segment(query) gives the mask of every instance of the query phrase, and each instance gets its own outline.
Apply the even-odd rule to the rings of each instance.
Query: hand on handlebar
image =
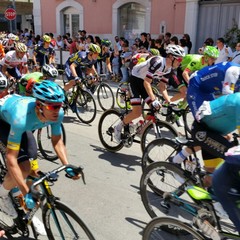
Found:
[[[75,171],[71,168],[67,168],[65,169],[66,175],[66,176],[74,180],[76,180],[80,178],[81,176],[81,174],[74,172]]]
[[[161,103],[157,100],[155,99],[152,103],[152,107],[156,109],[157,110],[159,110],[161,107]]]

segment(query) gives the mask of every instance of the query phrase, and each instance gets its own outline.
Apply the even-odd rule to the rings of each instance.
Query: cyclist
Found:
[[[6,53],[5,57],[0,61],[0,67],[2,72],[6,77],[10,79],[11,78],[20,79],[22,75],[28,73],[27,57],[26,52],[27,52],[27,48],[25,44],[19,42],[19,43],[16,44],[15,50],[10,51]]]
[[[54,48],[51,45],[51,37],[47,35],[43,35],[43,38],[42,36],[43,43],[41,43],[35,47],[33,54],[33,59],[35,70],[36,71],[40,71],[43,65],[48,64],[54,64],[54,60],[55,52]]]
[[[18,163],[17,159],[20,149],[20,143],[25,139],[22,135],[51,124],[52,134],[52,140],[53,146],[62,164],[68,164],[68,161],[65,147],[61,138],[61,123],[64,115],[61,107],[65,97],[62,88],[52,81],[45,80],[43,82],[34,84],[33,91],[33,96],[36,98],[28,97],[23,97],[15,94],[7,96],[1,99],[0,112],[1,125],[0,132],[1,140],[7,142],[6,161],[8,171],[0,188],[0,207],[3,212],[14,218],[18,215],[17,214],[8,195],[9,190],[16,186],[18,186],[25,198],[26,207],[30,209],[34,207],[36,203],[32,196],[24,179],[28,176],[30,169],[30,164],[28,159],[23,159]],[[66,171],[74,180],[80,178],[68,168]],[[3,139],[7,137],[7,141]],[[25,144],[32,144],[28,142]]]
[[[177,69],[173,69],[173,74],[168,78],[160,78],[160,82],[159,85],[160,91],[167,103],[174,102],[180,99],[185,99],[186,97],[187,88],[188,84],[188,73],[192,72],[196,70],[200,70],[200,69],[205,66],[196,62],[196,59],[198,59],[198,55],[191,54],[193,55],[186,55],[183,59],[182,63],[181,64]],[[208,46],[204,49],[204,54],[202,58],[200,58],[202,62],[207,63],[208,67],[209,66],[213,65],[215,61],[219,54],[218,50],[214,47]],[[174,87],[172,88],[177,88],[179,92],[172,97],[169,96],[167,90],[167,85]],[[177,51],[173,48],[171,48],[166,50],[169,52],[173,51],[171,52]],[[184,69],[183,73],[182,70],[184,65],[186,65],[188,66]],[[193,69],[192,66],[196,66]],[[188,60],[189,62],[187,65]],[[192,61],[189,60],[192,59]]]
[[[237,82],[240,75],[240,66],[237,64],[229,62],[224,62],[212,66],[206,67],[196,72],[191,76],[188,88],[187,99],[189,106],[195,119],[192,129],[192,136],[197,143],[202,147],[203,151],[204,167],[208,172],[212,172],[215,168],[222,160],[227,149],[232,146],[229,142],[223,135],[227,133],[227,134],[234,130],[233,126],[236,122],[234,119],[235,114],[226,111],[226,114],[219,115],[222,108],[222,105],[226,104],[222,101],[233,98],[229,96],[229,98],[222,96],[215,100],[215,94],[220,92],[224,95],[233,95],[236,82]],[[171,159],[175,163],[180,163],[189,156],[193,151],[189,148],[185,148]],[[229,120],[233,122],[227,126],[225,119],[224,119],[227,115]],[[234,115],[229,117],[229,113]],[[219,105],[219,111],[217,109]],[[229,129],[233,129],[230,132]]]
[[[85,52],[79,51],[76,53],[71,55],[68,59],[65,64],[65,71],[67,78],[69,82],[65,84],[64,89],[65,91],[69,91],[72,87],[76,85],[76,81],[79,81],[81,77],[82,79],[83,77],[83,71],[82,67],[84,67],[87,75],[97,76],[98,75],[94,65],[96,62],[98,57],[101,52],[101,48],[97,45],[91,43],[88,48],[90,52]]]
[[[8,37],[2,40],[2,44],[4,48],[5,53],[7,53],[7,52],[15,49],[15,45],[16,43],[19,39],[19,37],[18,36],[13,34],[14,33],[10,33],[6,36]]]
[[[121,142],[121,134],[123,127],[128,124],[133,120],[141,116],[142,112],[142,108],[141,103],[142,99],[149,105],[157,109],[160,108],[161,104],[156,98],[152,90],[151,84],[153,80],[154,75],[162,76],[166,76],[171,73],[172,68],[177,68],[180,63],[179,59],[183,57],[177,55],[177,56],[170,53],[168,56],[169,61],[166,61],[166,59],[160,56],[152,56],[147,60],[141,63],[134,66],[132,70],[132,74],[129,80],[130,84],[130,88],[131,96],[130,102],[132,106],[132,111],[124,117],[123,121],[120,122],[114,129],[114,137],[117,142]],[[178,49],[184,53],[184,50],[178,45]]]
[[[23,75],[19,83],[19,94],[25,96],[25,95],[30,96],[32,95],[32,90],[33,86],[36,82],[40,82],[47,79],[47,80],[51,80],[54,81],[58,76],[58,72],[56,68],[52,65],[45,64],[42,68],[42,72],[35,72]]]

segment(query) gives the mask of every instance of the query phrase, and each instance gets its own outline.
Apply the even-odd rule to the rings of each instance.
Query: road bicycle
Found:
[[[72,92],[67,92],[66,99],[64,102],[63,108],[66,115],[67,114],[69,109],[71,109],[77,116],[80,121],[86,124],[93,122],[96,116],[97,110],[96,103],[90,91],[87,91],[83,89],[83,84],[80,82],[76,82],[76,84],[73,88]]]
[[[216,240],[225,239],[240,239],[240,238],[233,224],[227,219],[222,219],[218,209],[215,208],[216,200],[214,196],[203,188],[195,185],[196,181],[193,176],[186,176],[186,172],[174,164],[166,162],[154,162],[147,167],[141,179],[140,186],[141,197],[145,207],[150,216],[154,219],[160,218],[162,216],[163,212],[168,215],[176,215],[181,216],[185,219],[185,223],[191,223],[192,229],[195,228],[197,233],[198,233],[205,238],[195,238],[198,239],[212,239]],[[177,239],[196,239],[185,236],[192,233],[182,227],[182,222],[179,225],[173,224],[166,219],[165,223],[160,221],[160,228],[157,221],[152,221],[155,223],[150,223],[151,227],[146,226],[152,230],[147,229],[148,237],[142,239],[163,239],[159,236],[165,236],[165,231],[170,235],[179,237]],[[154,237],[158,236],[158,238],[149,238],[151,230]],[[150,184],[151,188],[146,187]],[[169,240],[173,238],[165,238]],[[163,225],[166,228],[162,229]]]
[[[103,111],[114,108],[115,102],[113,91],[108,83],[104,82],[104,79],[106,79],[106,74],[100,74],[98,77],[94,78],[91,76],[85,76],[85,77],[82,81],[86,88],[87,89],[94,95],[95,91],[97,94],[97,98],[99,105]]]
[[[52,137],[51,132],[51,127],[49,126],[47,126],[43,128],[37,130],[37,135],[36,135],[38,147],[38,149],[43,158],[50,161],[54,161],[58,159],[58,156],[57,156],[52,144],[51,137]],[[62,141],[63,139],[64,145],[66,145],[66,134],[65,129],[63,123],[61,123]]]
[[[122,111],[115,109],[111,109],[104,112],[100,118],[98,126],[98,133],[100,140],[102,144],[108,151],[115,152],[121,150],[124,146],[129,148],[135,143],[140,143],[142,152],[150,141],[156,138],[167,137],[172,138],[177,137],[178,133],[174,127],[170,124],[166,122],[159,119],[158,116],[158,111],[152,109],[144,109],[145,117],[141,126],[137,127],[128,125],[124,126],[120,143],[114,139],[114,127],[118,125],[120,121],[122,121],[125,115],[132,111],[128,109],[127,100],[125,99],[125,109]],[[127,98],[126,94],[125,98]]]
[[[192,123],[193,119],[189,119],[188,115],[189,111],[190,111],[188,105],[187,107],[182,109],[177,107],[175,106],[177,105],[168,105],[167,107],[167,111],[168,115],[175,115],[182,116],[184,128],[183,126],[183,132],[179,133],[177,137],[174,139],[175,138],[169,139],[163,138],[160,140],[155,139],[151,142],[148,145],[145,149],[142,156],[142,170],[144,171],[147,166],[151,163],[157,161],[166,161],[170,158],[174,156],[179,152],[180,152],[185,145],[189,145],[189,147],[193,148],[195,144],[194,143],[191,137],[191,130],[190,123]],[[197,156],[192,156],[192,154],[189,158],[190,161],[192,161],[192,158],[197,158]]]
[[[30,190],[34,198],[38,200],[36,206],[30,210],[19,207],[19,202],[12,196],[11,192],[9,193],[18,215],[17,219],[13,219],[7,215],[0,211],[0,228],[3,229],[8,237],[14,236],[17,234],[23,237],[29,237],[30,231],[28,226],[32,227],[33,234],[35,239],[38,237],[31,222],[33,217],[39,208],[42,210],[42,219],[47,235],[48,239],[52,240],[59,239],[85,239],[94,240],[95,238],[87,226],[74,211],[65,204],[57,197],[52,192],[51,188],[58,179],[59,177],[58,173],[67,169],[68,168],[72,169],[77,174],[81,174],[82,178],[85,184],[83,168],[72,165],[64,165],[47,173],[39,172],[39,177],[32,185]],[[1,178],[7,171],[2,161],[0,164],[1,174]],[[69,177],[67,173],[65,177]]]

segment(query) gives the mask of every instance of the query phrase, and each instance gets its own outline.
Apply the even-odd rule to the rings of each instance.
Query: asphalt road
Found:
[[[64,117],[64,122],[67,138],[67,147],[69,162],[76,165],[83,165],[87,183],[85,186],[81,180],[75,181],[66,178],[62,175],[52,188],[55,195],[74,209],[90,229],[97,240],[139,240],[142,238],[141,234],[145,226],[151,219],[147,213],[142,203],[139,192],[139,184],[142,171],[141,168],[141,152],[139,144],[135,144],[130,148],[124,148],[120,151],[116,153],[110,153],[104,149],[99,139],[97,131],[98,121],[103,112],[98,108],[97,117],[91,125],[82,124],[73,113],[69,111],[69,115]],[[40,160],[39,166],[44,172],[60,166],[60,161],[52,162],[44,160]],[[115,92],[117,83],[112,84]],[[41,237],[38,239],[47,239],[47,237]],[[40,209],[38,215],[41,215]]]

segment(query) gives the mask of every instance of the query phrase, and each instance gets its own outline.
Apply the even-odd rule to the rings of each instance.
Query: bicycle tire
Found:
[[[168,161],[169,158],[174,156],[182,150],[182,146],[175,141],[176,140],[165,138],[159,138],[150,142],[144,150],[143,152],[142,159],[142,167],[143,173],[147,166],[153,162],[162,161]]]
[[[63,239],[79,239],[79,236],[81,236],[80,239],[84,239],[95,240],[95,239],[93,235],[87,226],[80,218],[77,214],[66,205],[59,201],[57,199],[54,203],[54,207],[53,208],[49,208],[48,203],[45,204],[42,211],[43,222],[45,227],[48,238],[48,239],[52,240]],[[54,219],[56,215],[57,220],[60,225],[61,230],[64,237],[62,238]],[[70,235],[66,236],[66,234],[71,234],[71,238]],[[71,226],[68,226],[70,222]],[[78,227],[77,229],[75,228]]]
[[[51,139],[50,126],[46,126],[45,128],[39,129],[38,128],[37,134],[37,138],[38,148],[41,154],[46,160],[53,161],[57,160],[58,158],[52,145]],[[65,129],[63,124],[61,122],[62,137],[64,144],[65,146],[66,144],[66,134]],[[44,134],[43,130],[46,130],[46,134]],[[44,138],[43,140],[43,136],[47,136]]]
[[[140,184],[140,193],[143,204],[150,217],[154,218],[162,215],[162,211],[166,209],[162,205],[163,198],[163,194],[167,192],[168,193],[174,192],[178,197],[185,193],[185,187],[194,185],[194,184],[191,178],[187,178],[183,169],[180,168],[174,164],[167,162],[154,162],[149,165],[145,170],[141,177]]]
[[[196,230],[191,226],[185,223],[184,223],[177,219],[170,217],[159,217],[154,219],[153,219],[148,223],[144,229],[143,234],[143,240],[152,240],[156,239],[161,240],[161,239],[182,240],[191,240],[206,240],[206,239],[200,232]]]
[[[106,83],[102,83],[98,86],[97,93],[97,97],[99,105],[103,111],[114,108],[115,103],[114,96],[113,92],[110,86]]]
[[[144,151],[144,150],[148,144],[152,141],[157,138],[174,138],[178,136],[178,132],[177,131],[172,125],[167,122],[159,120],[156,121],[156,126],[158,133],[157,137],[155,134],[155,131],[153,123],[146,127],[141,137],[141,149],[143,153]]]
[[[188,105],[184,112],[182,116],[183,120],[186,124],[185,127],[187,132],[191,134],[191,130],[192,124],[194,120],[194,119],[193,117],[190,109]],[[191,117],[190,117],[191,119],[188,118],[189,114],[188,116],[189,113]]]
[[[105,111],[100,118],[98,126],[98,132],[99,138],[102,144],[108,151],[112,152],[116,152],[122,149],[124,145],[123,144],[122,142],[118,143],[114,138],[114,126],[115,126],[121,121],[120,116],[121,118],[121,113],[115,109],[111,109],[106,111]]]
[[[96,105],[96,103],[92,95],[89,91],[81,90],[79,90],[75,100],[74,101],[76,104],[76,114],[79,120],[84,123],[87,124],[93,122],[96,117],[97,110]]]
[[[127,99],[126,98],[127,91],[130,91],[126,89],[124,92],[122,89],[122,85],[128,85],[128,83],[121,83],[118,87],[116,93],[116,102],[119,108],[121,109],[125,109],[126,108],[126,103],[127,105],[127,108],[130,110],[132,108],[130,102],[130,100],[127,101],[127,104],[125,100]]]

